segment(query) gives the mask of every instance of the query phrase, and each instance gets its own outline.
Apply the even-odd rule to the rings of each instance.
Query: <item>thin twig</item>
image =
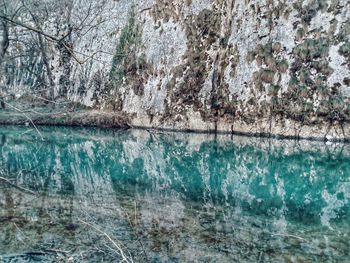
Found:
[[[26,113],[14,106],[8,103],[3,100],[0,100],[1,101],[8,106],[13,109],[23,114],[31,123],[37,132],[40,136],[43,141],[44,141],[44,139],[41,133],[38,129],[34,122],[33,121]]]
[[[307,240],[301,237],[294,235],[287,234],[283,234],[275,233],[277,234],[269,232],[267,233],[270,234],[272,236],[276,236],[285,237],[298,239],[303,241],[307,242]]]
[[[38,99],[48,102],[58,105],[66,105],[72,103],[68,101],[66,102],[58,102],[51,100],[35,95],[31,94],[32,96]]]
[[[142,242],[136,230],[134,229],[133,224],[131,221],[130,217],[128,213],[124,211],[125,214],[131,228],[134,233],[135,237],[136,235],[137,240],[139,243],[143,251],[145,257],[148,262],[148,257],[146,251]],[[137,222],[136,205],[136,200],[135,202],[135,221],[134,223],[135,227],[137,226]]]
[[[3,15],[0,15],[0,19],[1,18],[11,23],[22,27],[27,29],[28,30],[38,33],[54,41],[58,42],[60,39],[57,38],[42,31],[42,30],[35,28],[32,27],[24,24],[18,21],[16,21]]]
[[[43,249],[44,252],[53,253],[58,253],[56,254],[60,253],[63,254],[67,254],[70,252],[68,251],[58,249],[54,249],[47,248]]]
[[[118,250],[123,260],[122,261],[122,262],[133,263],[133,261],[132,259],[125,256],[124,252],[120,246],[105,232],[99,229],[95,226],[83,220],[78,218],[78,222],[79,221],[82,223],[91,227],[98,232],[105,236]]]
[[[0,176],[0,181],[2,181],[20,190],[24,191],[33,195],[36,195],[36,193],[30,190],[23,187],[17,185],[13,183],[9,180],[5,178],[1,177]]]

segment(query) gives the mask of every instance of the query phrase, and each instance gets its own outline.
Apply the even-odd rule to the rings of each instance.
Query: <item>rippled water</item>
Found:
[[[254,138],[171,133],[163,134],[144,131],[119,131],[92,129],[54,128],[40,128],[45,140],[41,140],[36,131],[23,127],[1,127],[0,132],[0,227],[0,262],[119,262],[124,257],[133,262],[350,262],[350,145],[327,145],[317,142],[280,141]]]

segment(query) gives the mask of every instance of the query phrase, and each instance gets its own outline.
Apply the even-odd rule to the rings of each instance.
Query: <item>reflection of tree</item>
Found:
[[[229,139],[213,141],[209,136],[201,141],[196,139],[201,135],[185,137],[174,135],[151,135],[138,131],[125,133],[95,130],[50,129],[42,132],[47,141],[38,141],[34,135],[19,129],[4,128],[0,134],[6,134],[6,139],[0,149],[0,166],[12,174],[13,181],[44,194],[36,198],[12,188],[6,188],[8,198],[0,184],[0,205],[0,220],[11,216],[12,220],[0,225],[0,233],[7,233],[7,239],[13,242],[19,234],[13,223],[34,240],[36,246],[56,241],[52,247],[70,251],[73,246],[76,252],[72,254],[77,259],[80,252],[85,253],[81,260],[94,260],[103,254],[113,257],[115,253],[109,248],[111,244],[98,233],[79,223],[79,219],[95,226],[115,240],[120,240],[136,260],[149,261],[161,255],[170,260],[187,258],[194,255],[204,261],[208,255],[218,261],[223,254],[231,259],[232,254],[246,259],[248,254],[255,261],[264,257],[264,261],[281,261],[282,254],[291,253],[289,249],[279,251],[279,244],[293,247],[293,253],[305,257],[305,250],[321,251],[324,244],[319,237],[326,235],[330,244],[337,244],[337,235],[348,225],[349,197],[348,191],[349,171],[349,148],[345,147],[341,152],[327,152],[322,144],[317,147],[301,148],[290,143],[274,142],[276,146],[269,146],[269,142],[252,139],[233,141]],[[337,231],[326,231],[319,221],[322,210],[342,217],[330,222]],[[333,201],[339,197],[339,202],[327,202],[323,197],[326,190]],[[348,246],[344,249],[333,245],[331,251],[347,251]],[[317,252],[314,256],[322,261]],[[305,202],[308,197],[311,203]]]
[[[175,192],[184,200],[189,200],[213,206],[224,203],[228,205],[241,207],[246,210],[261,214],[268,215],[272,213],[286,216],[299,221],[319,221],[320,212],[324,207],[329,205],[322,195],[323,190],[331,195],[348,196],[346,188],[340,186],[347,184],[350,172],[349,159],[345,149],[340,157],[338,152],[320,153],[311,149],[300,151],[297,146],[285,146],[261,148],[249,143],[220,143],[212,141],[204,141],[192,149],[186,140],[177,140],[160,134],[156,137],[144,136],[140,137],[116,132],[114,139],[100,142],[88,136],[84,138],[73,140],[59,135],[50,137],[50,143],[33,141],[29,144],[23,141],[18,144],[22,146],[15,152],[10,146],[14,139],[7,137],[5,145],[1,149],[3,167],[10,165],[7,171],[13,174],[20,170],[24,170],[32,176],[22,176],[25,188],[29,186],[48,191],[58,191],[65,194],[82,195],[90,191],[94,192],[97,186],[107,182],[106,187],[112,188],[114,192],[132,196],[140,192],[158,192],[165,196]],[[344,201],[342,209],[336,208],[345,217],[350,205]],[[40,149],[33,160],[33,151]],[[338,193],[340,189],[344,189],[342,193]],[[94,186],[89,182],[96,182]]]

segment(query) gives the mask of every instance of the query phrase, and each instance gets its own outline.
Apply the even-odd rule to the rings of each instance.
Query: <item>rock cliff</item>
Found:
[[[246,0],[180,0],[90,1],[72,0],[58,3],[48,2],[44,8],[40,2],[34,10],[32,1],[9,20],[9,12],[17,9],[12,0],[11,10],[2,15],[2,44],[8,30],[10,44],[2,60],[1,84],[7,93],[22,94],[35,91],[45,90],[45,96],[55,99],[60,98],[70,99],[96,109],[123,112],[130,116],[132,125],[170,129],[271,134],[292,137],[314,137],[332,139],[350,138],[350,0]]]

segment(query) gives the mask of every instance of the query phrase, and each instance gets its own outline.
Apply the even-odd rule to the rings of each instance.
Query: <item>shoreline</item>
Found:
[[[146,116],[131,118],[122,113],[108,111],[88,110],[65,113],[49,113],[27,112],[23,113],[8,111],[2,111],[0,115],[0,125],[20,125],[33,126],[32,122],[37,126],[51,126],[84,127],[110,128],[119,129],[136,129],[152,131],[193,133],[202,134],[222,134],[236,136],[234,135],[261,138],[268,138],[280,140],[315,141],[341,143],[350,143],[350,124],[346,123],[341,125],[337,124],[327,126],[322,124],[314,125],[307,125],[286,120],[279,121],[273,120],[273,125],[271,125],[271,120],[260,120],[259,123],[255,123],[250,125],[242,122],[220,122],[216,124],[204,122],[193,117],[190,122],[167,122],[161,123],[159,118],[153,118],[152,121]]]
[[[22,125],[33,126],[32,122],[37,126],[55,126],[88,127],[114,128],[123,129],[127,129],[131,128],[129,124],[129,120],[124,116],[120,114],[113,112],[89,111],[81,111],[65,113],[48,113],[26,112],[27,113],[12,112],[9,111],[6,113],[10,114],[7,117],[2,114],[0,116],[0,125]]]

